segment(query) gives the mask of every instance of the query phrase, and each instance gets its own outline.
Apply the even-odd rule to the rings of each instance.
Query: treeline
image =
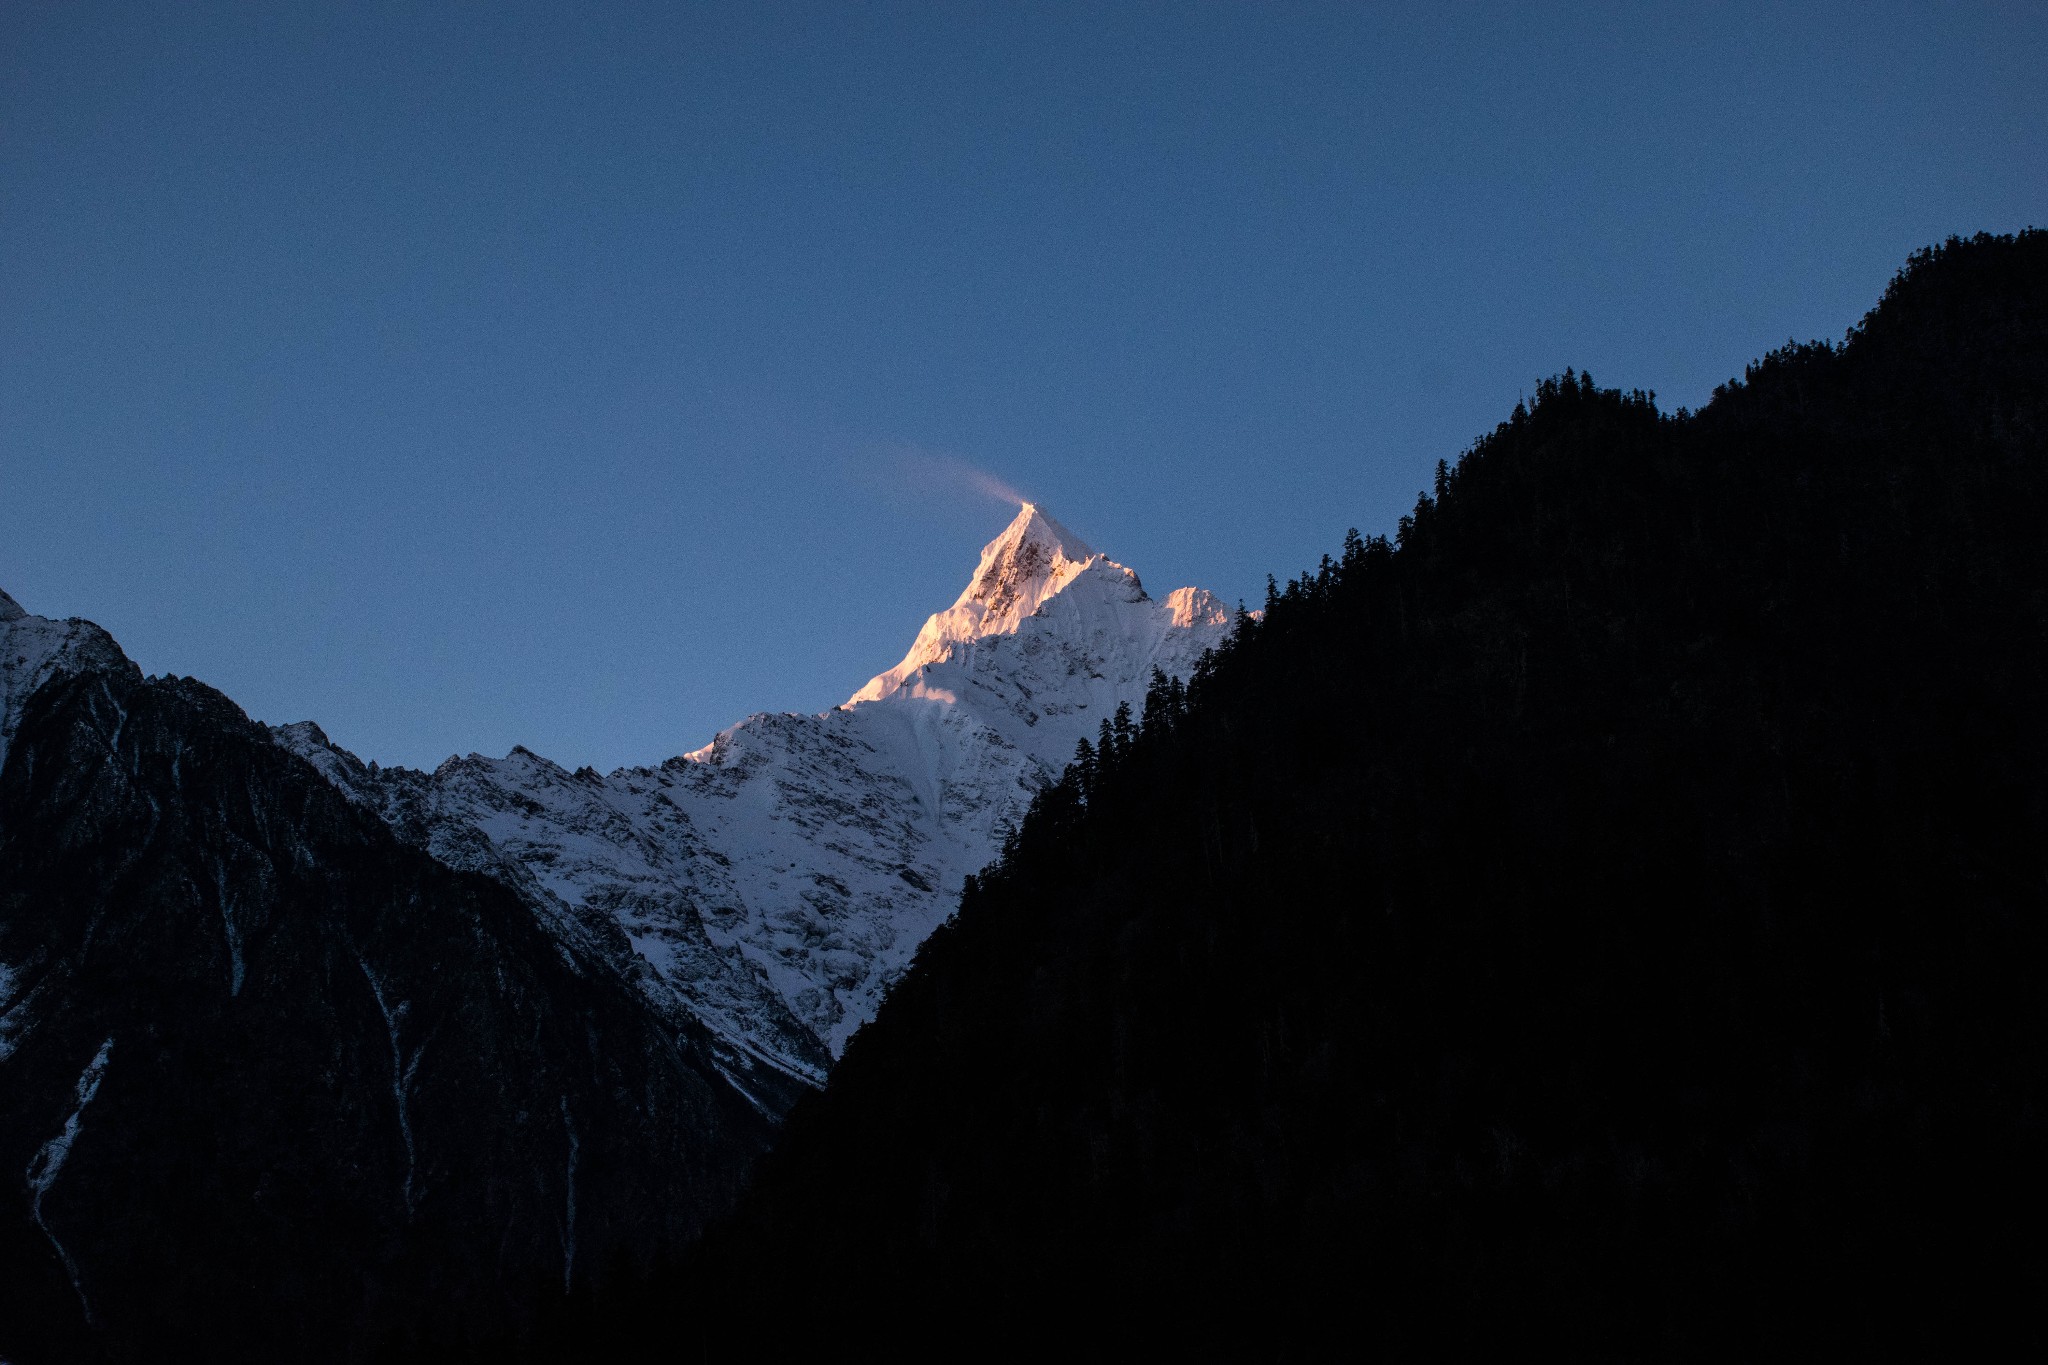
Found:
[[[1169,1347],[1279,1359],[1378,1350],[1400,1355],[1563,1349],[1595,1357],[1930,1353],[1992,1326],[2042,1333],[2019,1309],[2048,1276],[2034,1172],[2048,1134],[2043,969],[2048,957],[2048,233],[1954,241],[1917,255],[1844,342],[1788,345],[1689,414],[1567,371],[1437,476],[1393,538],[1365,537],[1270,594],[1182,689],[1162,679],[1050,788],[772,1153],[739,1217],[659,1284],[566,1314],[561,1334],[596,1350],[689,1322],[689,1350],[737,1329],[775,1342],[949,1349]]]

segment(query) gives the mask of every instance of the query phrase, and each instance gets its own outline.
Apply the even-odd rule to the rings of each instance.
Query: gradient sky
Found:
[[[1913,249],[1950,234],[2048,223],[2048,5],[856,5],[12,4],[0,6],[0,583],[32,611],[101,622],[147,671],[198,675],[272,722],[313,717],[366,758],[415,764],[522,743],[571,765],[660,760],[756,709],[823,710],[899,659],[925,615],[950,603],[1012,510],[976,489],[976,469],[1022,490],[1160,592],[1188,582],[1247,599],[1335,547],[1345,527],[1389,531],[1431,472],[1567,364],[1695,407],[1748,359],[1792,337],[1840,336]]]

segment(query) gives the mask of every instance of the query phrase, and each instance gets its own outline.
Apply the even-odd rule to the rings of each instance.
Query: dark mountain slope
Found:
[[[1960,242],[1917,256],[1844,346],[1789,346],[1689,415],[1566,374],[1443,473],[1393,545],[1374,539],[1284,589],[1182,695],[1162,688],[1142,724],[1052,791],[787,1131],[736,1223],[709,1242],[686,1276],[568,1327],[627,1339],[652,1316],[711,1304],[742,1322],[801,1291],[814,1314],[786,1332],[970,1351],[1046,1337],[1067,1345],[1177,1342],[1220,1354],[1316,1355],[1318,1335],[1405,1355],[1548,1348],[1633,1357],[1924,1352],[2007,1318],[2045,1283],[2036,1172],[2048,1135],[2043,984],[2048,944],[2048,233]]]
[[[716,1074],[701,1037],[664,1028],[625,982],[553,940],[508,889],[402,846],[218,694],[189,680],[143,678],[124,662],[45,684],[30,700],[0,776],[0,962],[13,964],[7,1054],[0,1062],[0,1170],[17,1173],[0,1221],[0,1353],[11,1359],[343,1360],[517,1324],[532,1300],[685,1242],[730,1202],[768,1127]]]

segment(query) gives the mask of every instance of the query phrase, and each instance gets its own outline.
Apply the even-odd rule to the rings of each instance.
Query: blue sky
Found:
[[[823,710],[900,657],[925,615],[948,604],[1011,511],[973,489],[972,468],[1020,488],[1160,592],[1190,582],[1245,599],[1335,547],[1346,526],[1388,531],[1434,468],[1500,419],[1537,378],[1571,366],[1693,406],[1748,359],[1791,337],[1840,336],[1912,249],[1950,234],[2048,223],[2048,7],[2029,5],[1368,6],[1356,5],[12,5],[0,7],[0,583],[33,611],[99,620],[147,670],[201,676],[268,721],[314,718],[367,758],[415,764],[522,743],[571,765],[660,760],[756,709]]]

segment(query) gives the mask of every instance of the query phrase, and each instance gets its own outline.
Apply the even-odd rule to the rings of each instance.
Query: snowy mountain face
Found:
[[[630,944],[621,966],[658,1005],[700,1018],[727,1049],[728,1078],[773,1110],[772,1073],[814,1085],[956,901],[964,877],[987,863],[1038,787],[1057,775],[1121,702],[1138,709],[1154,669],[1180,678],[1229,631],[1229,615],[1211,593],[1187,587],[1155,601],[1132,571],[1100,554],[1029,503],[985,550],[971,582],[953,606],[929,618],[902,662],[823,715],[757,714],[722,732],[707,747],[651,767],[571,772],[521,748],[502,759],[451,758],[432,773],[367,767],[304,722],[273,733],[352,799],[377,811],[401,838],[459,869],[486,872],[513,887],[577,944]]]
[[[84,620],[55,620],[29,614],[6,592],[0,589],[0,771],[4,766],[30,696],[47,682],[94,668],[117,668],[126,662],[111,636],[97,626]],[[0,953],[0,1062],[8,1061],[30,1024],[34,991],[27,983],[18,963],[10,964],[5,953]]]

